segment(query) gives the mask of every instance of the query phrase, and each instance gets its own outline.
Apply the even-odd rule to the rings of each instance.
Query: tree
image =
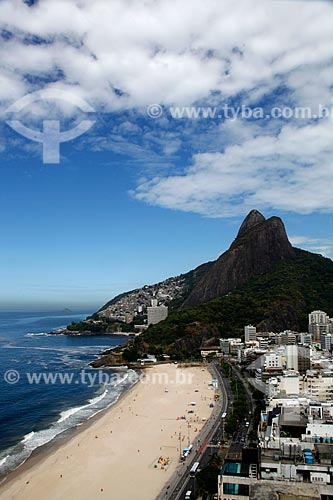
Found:
[[[139,356],[139,355],[138,351],[134,348],[130,348],[132,349],[125,349],[123,352],[123,359],[126,361],[132,362],[137,360]]]
[[[217,478],[221,468],[222,464],[222,458],[215,454],[209,459],[209,460],[207,465],[201,471],[197,473],[196,478],[199,489],[203,492],[213,494],[217,492]]]

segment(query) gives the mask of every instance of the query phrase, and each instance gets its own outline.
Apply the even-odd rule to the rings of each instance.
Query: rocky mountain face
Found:
[[[154,296],[161,304],[169,305],[170,310],[190,307],[204,303],[216,297],[223,296],[236,289],[254,276],[270,271],[276,262],[294,259],[294,250],[288,240],[284,225],[280,218],[274,217],[267,219],[257,210],[252,210],[244,220],[239,230],[236,238],[228,250],[221,255],[216,261],[205,263],[183,275],[168,279],[159,283],[124,293],[114,298],[102,307],[98,314],[104,316],[120,317],[127,312],[134,314],[139,306],[147,307]]]
[[[136,309],[138,300],[148,300],[153,293],[160,301],[168,299],[169,315],[167,319],[155,325],[150,326],[144,333],[136,338],[134,344],[134,351],[141,353],[147,352],[177,354],[179,359],[186,359],[202,345],[210,345],[224,337],[241,337],[245,324],[253,324],[261,331],[271,331],[278,332],[287,329],[306,332],[309,312],[316,309],[321,309],[333,316],[333,261],[320,255],[292,247],[287,237],[283,222],[277,217],[266,218],[254,209],[246,217],[229,249],[215,261],[204,264],[188,273],[161,283],[123,294],[117,297],[103,307],[100,312],[108,308],[115,308],[121,310],[125,307]]]
[[[241,226],[236,238],[228,250],[217,259],[196,285],[185,300],[182,307],[189,307],[206,302],[216,297],[223,296],[236,289],[254,276],[271,270],[278,261],[294,259],[294,251],[288,239],[282,220],[276,216],[266,220],[260,212],[253,210],[247,216]]]

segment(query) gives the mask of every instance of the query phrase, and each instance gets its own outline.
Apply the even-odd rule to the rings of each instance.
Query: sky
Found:
[[[0,281],[0,309],[84,308],[93,311],[116,294],[180,274],[217,257],[230,246],[244,217],[252,209],[259,209],[267,218],[275,214],[283,219],[291,242],[296,246],[333,258],[332,212],[333,144],[333,3],[324,1],[252,0],[64,0],[0,0],[0,208],[1,212]]]

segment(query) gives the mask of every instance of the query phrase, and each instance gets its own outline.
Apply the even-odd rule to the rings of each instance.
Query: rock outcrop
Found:
[[[271,270],[277,261],[294,259],[294,251],[288,239],[282,219],[276,217],[272,217],[266,220],[260,212],[252,210],[242,223],[236,238],[228,250],[217,259],[196,285],[184,302],[182,307],[189,307],[206,302],[216,297],[223,296],[236,289],[254,276]]]

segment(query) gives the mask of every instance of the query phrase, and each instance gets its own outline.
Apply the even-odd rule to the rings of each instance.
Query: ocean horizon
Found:
[[[113,370],[103,370],[105,377],[98,377],[99,372],[88,365],[104,350],[122,344],[126,339],[121,335],[109,335],[70,337],[63,335],[52,335],[48,333],[63,328],[71,322],[85,318],[90,313],[86,311],[72,312],[39,311],[0,312],[0,399],[2,403],[0,410],[0,477],[3,477],[26,461],[35,450],[62,437],[93,416],[116,402],[121,394],[132,385],[136,375],[131,371],[125,371],[113,378]]]

